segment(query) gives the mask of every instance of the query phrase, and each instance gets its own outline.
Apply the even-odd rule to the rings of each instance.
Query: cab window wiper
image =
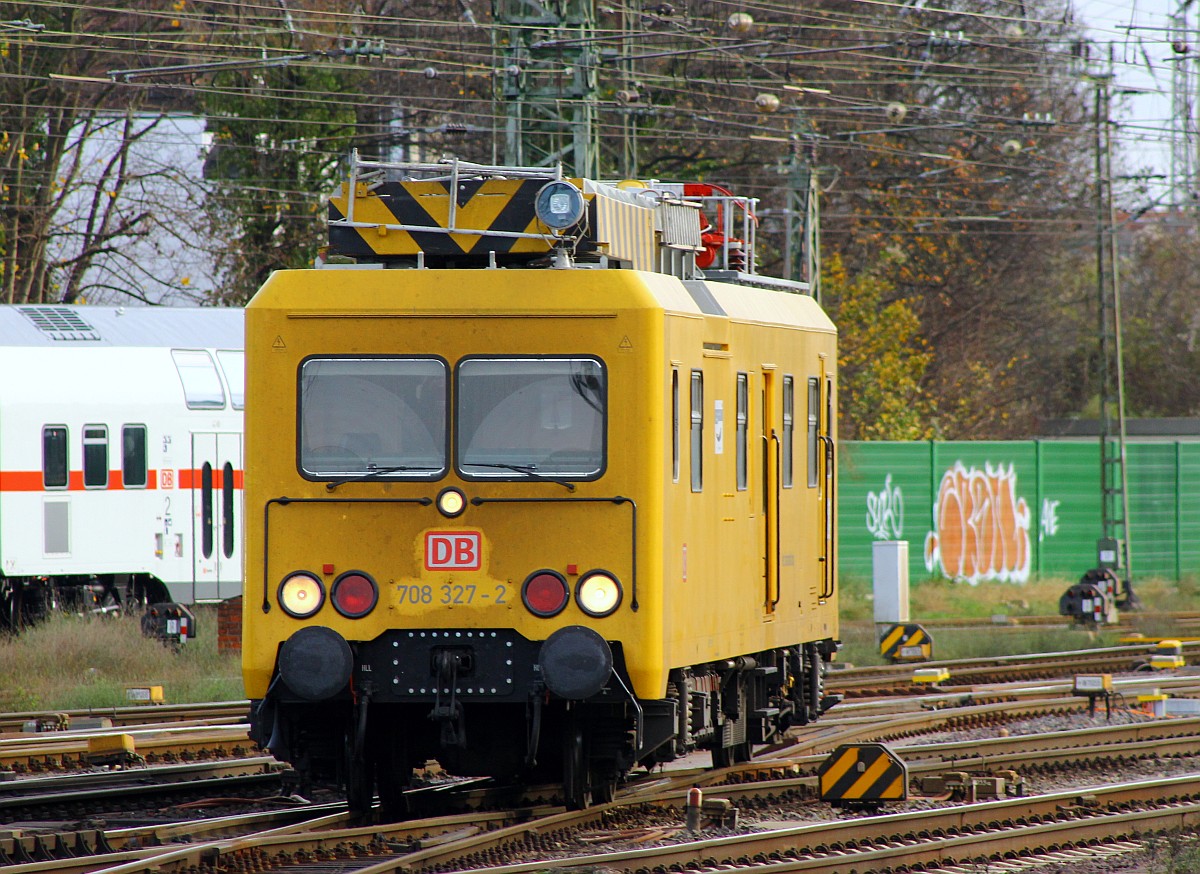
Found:
[[[417,471],[427,473],[436,472],[437,468],[402,465],[382,467],[373,467],[368,464],[369,469],[366,473],[326,483],[326,490],[332,492],[342,484],[376,480],[383,476],[395,473]]]
[[[507,470],[521,474],[531,479],[559,484],[571,491],[575,491],[575,485],[571,482],[539,473],[533,464],[526,465],[502,463],[462,462],[460,468],[477,467]]]

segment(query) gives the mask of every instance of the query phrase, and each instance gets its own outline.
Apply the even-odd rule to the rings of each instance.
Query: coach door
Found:
[[[241,494],[242,458],[240,433],[198,433],[192,435],[193,566],[194,596],[197,600],[223,600],[241,594]]]

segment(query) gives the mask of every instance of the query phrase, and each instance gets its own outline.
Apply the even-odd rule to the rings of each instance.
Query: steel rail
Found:
[[[1094,820],[1086,839],[1075,835],[1071,840],[1108,838],[1125,821],[1137,821],[1138,827],[1156,830],[1200,823],[1200,802],[1187,801],[1173,810],[1138,813],[1097,813],[1097,807],[1155,803],[1163,799],[1196,798],[1200,792],[1200,774],[1186,777],[1096,787],[1030,797],[783,828],[728,837],[704,839],[666,846],[609,853],[543,858],[532,862],[499,866],[471,865],[490,874],[534,874],[549,868],[641,872],[691,868],[710,870],[745,859],[780,872],[792,870],[825,871],[878,870],[874,862],[884,859],[845,849],[849,843],[925,834],[934,836],[926,841],[931,850],[948,847],[952,833],[983,827],[991,823],[1060,815],[1065,810]],[[468,846],[456,845],[404,856],[359,869],[357,874],[391,874],[395,872],[420,872],[454,866],[455,860],[480,851],[485,842],[479,838]],[[812,861],[812,868],[790,867],[800,862],[771,863],[780,853],[797,852],[802,848],[830,848],[841,845],[836,858]],[[684,798],[675,793],[645,803],[680,806]],[[1068,833],[1075,822],[1046,826],[1045,833]],[[904,853],[917,843],[908,841],[887,859],[910,859]],[[1031,831],[1022,832],[1013,845],[1017,849],[1027,848]]]

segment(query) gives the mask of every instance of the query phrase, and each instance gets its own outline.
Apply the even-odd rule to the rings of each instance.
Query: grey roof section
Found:
[[[686,280],[682,283],[702,313],[711,315],[722,316],[728,315],[702,280]]]
[[[244,345],[244,310],[237,308],[144,307],[140,306],[73,306],[57,305],[0,305],[0,347],[28,347],[47,346],[64,348],[113,347],[150,347],[242,349]]]

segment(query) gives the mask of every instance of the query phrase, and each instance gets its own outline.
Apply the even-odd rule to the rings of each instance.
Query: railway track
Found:
[[[243,721],[248,717],[249,701],[235,701],[177,705],[151,705],[59,711],[43,710],[8,713],[0,713],[0,737],[15,733],[31,733],[25,730],[30,724],[51,726],[56,730],[68,730],[75,726],[96,727],[106,720],[110,727],[142,726],[149,727],[164,724],[198,725],[207,724],[230,724]]]
[[[112,854],[76,867],[69,860],[56,870],[129,874],[210,871],[216,873],[282,869],[299,872],[358,870],[361,874],[426,873],[454,870],[486,870],[493,874],[526,874],[553,869],[654,874],[665,871],[766,869],[772,874],[796,871],[842,874],[852,871],[877,871],[937,862],[943,865],[1069,847],[1195,827],[1200,820],[1200,776],[1193,776],[1093,787],[1022,798],[760,830],[736,835],[692,836],[682,826],[677,792],[632,803],[619,800],[589,811],[552,813],[525,821],[514,821],[514,814],[494,815],[491,819],[451,817],[382,826],[326,828],[323,822],[274,829],[236,838],[203,841],[186,847]],[[11,874],[33,874],[34,868],[18,865]],[[587,852],[598,844],[619,847],[601,852]],[[649,841],[658,845],[628,848]]]
[[[103,871],[107,874],[256,871],[291,866],[297,871],[432,872],[473,868],[514,873],[556,867],[652,874],[695,867],[715,871],[767,866],[777,872],[875,870],[936,858],[943,866],[1015,853],[1060,853],[1083,844],[1109,843],[1091,853],[1129,852],[1131,837],[1174,829],[1192,829],[1200,820],[1200,775],[1049,793],[1032,797],[834,820],[825,808],[819,824],[781,826],[761,817],[762,811],[814,808],[816,766],[841,743],[887,740],[906,764],[912,781],[951,770],[1001,770],[1040,775],[1069,774],[1091,767],[1108,774],[1132,762],[1192,757],[1200,748],[1200,718],[1147,721],[1023,735],[940,742],[928,736],[1048,715],[1078,720],[1087,700],[1070,695],[1069,681],[976,684],[876,700],[861,698],[842,704],[818,724],[797,731],[788,743],[762,749],[753,762],[719,770],[695,769],[649,775],[625,789],[614,803],[571,814],[538,802],[552,797],[552,789],[507,811],[427,818],[399,824],[355,825],[341,809],[306,805],[280,814],[284,820],[224,818],[219,829],[185,823],[129,829],[84,829],[0,838],[0,862],[5,872]],[[700,785],[758,821],[754,833],[695,838],[684,830],[682,811],[689,788]],[[205,725],[206,715],[194,714],[172,725],[145,728],[145,740],[188,737],[199,743],[245,738],[241,725]],[[1135,674],[1114,680],[1127,697],[1154,687],[1181,694],[1200,693],[1200,676]],[[81,737],[43,735],[0,736],[0,757],[40,740],[55,748],[38,754],[73,761]],[[486,804],[487,789],[475,787],[467,804]],[[914,798],[913,804],[938,804],[940,799]],[[1028,664],[1053,664],[1053,659],[1027,659]],[[1070,653],[1073,673],[1081,663]]]
[[[946,669],[950,678],[938,684],[944,688],[972,684],[993,684],[1012,681],[1064,678],[1080,673],[1127,673],[1148,662],[1149,652],[1145,645],[1138,644],[1067,652],[923,662],[910,664],[854,667],[830,672],[825,682],[831,691],[842,693],[849,698],[915,694],[917,690],[912,680],[914,669]],[[1193,664],[1200,662],[1200,641],[1183,642],[1184,657]]]

